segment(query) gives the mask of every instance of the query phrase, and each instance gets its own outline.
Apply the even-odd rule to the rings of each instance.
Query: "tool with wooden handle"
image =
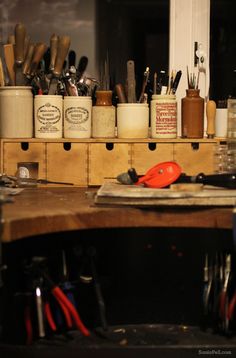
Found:
[[[40,42],[35,45],[35,46],[32,60],[30,68],[28,72],[27,71],[27,76],[28,78],[32,78],[35,74],[38,67],[38,65],[47,49],[47,47],[45,43]]]
[[[15,73],[14,69],[15,63],[14,49],[14,45],[12,44],[4,44],[3,47],[4,56],[7,70],[8,75],[9,79],[9,84],[14,86],[15,84]]]
[[[0,56],[0,86],[5,86],[5,78],[4,74],[2,60]]]
[[[8,37],[7,42],[7,44],[10,44],[15,45],[15,35],[14,34],[10,34]]]
[[[207,126],[207,131],[206,131],[208,139],[209,138],[214,138],[215,134],[215,123],[216,109],[216,105],[215,101],[211,100],[209,100],[206,105]]]
[[[28,72],[29,72],[33,56],[35,47],[36,46],[32,43],[30,43],[28,49],[27,53],[26,54],[24,62],[22,67],[22,71],[26,76]]]
[[[25,37],[24,46],[24,61],[25,59],[25,58],[27,54],[29,48],[30,42],[30,38],[27,34]]]
[[[55,95],[57,91],[57,87],[59,78],[61,74],[63,66],[63,64],[68,53],[70,45],[70,37],[68,36],[60,36],[58,42],[57,53],[54,70],[53,71],[53,76],[50,83],[48,95]]]
[[[135,66],[134,61],[130,60],[127,63],[127,93],[128,103],[136,103],[137,99],[136,98],[136,90],[135,71]]]
[[[119,83],[115,85],[116,94],[117,94],[119,101],[119,103],[127,103],[127,101],[124,88],[122,84]]]
[[[24,60],[24,52],[25,44],[26,30],[24,24],[20,23],[15,25],[15,31],[15,67],[16,81],[16,85],[19,86],[25,85],[25,77],[22,71],[22,67]]]
[[[52,34],[51,38],[50,39],[50,62],[49,69],[51,73],[54,70],[57,53],[58,43],[59,38],[56,34]]]
[[[86,56],[82,56],[79,61],[77,69],[77,74],[78,82],[83,76],[83,75],[86,70],[88,63],[88,57]]]

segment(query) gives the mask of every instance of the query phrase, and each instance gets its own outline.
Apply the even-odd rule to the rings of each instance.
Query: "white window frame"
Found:
[[[170,0],[170,10],[169,55],[169,69],[182,70],[182,77],[176,94],[178,105],[178,136],[181,136],[181,98],[185,97],[187,86],[187,66],[189,67],[189,71],[194,71],[194,43],[197,42],[202,44],[202,48],[205,55],[204,60],[204,66],[201,70],[199,82],[200,94],[206,100],[208,100],[210,71],[209,70],[209,58],[210,36],[210,0]],[[206,118],[205,120],[205,130],[206,128]]]

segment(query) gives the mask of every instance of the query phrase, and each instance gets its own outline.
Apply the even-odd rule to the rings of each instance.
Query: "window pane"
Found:
[[[211,0],[211,19],[210,42],[210,74],[211,80],[210,97],[216,101],[227,99],[230,96],[236,97],[236,63],[235,59],[236,53],[236,38],[235,23],[236,19],[235,15],[236,11],[236,0]]]
[[[112,84],[120,82],[125,84],[126,76],[126,64],[127,60],[134,60],[135,62],[137,87],[140,87],[142,80],[143,73],[147,65],[151,71],[151,82],[154,71],[158,72],[163,69],[168,71],[169,39],[169,0],[99,0],[97,3],[97,47],[100,69],[105,59],[107,49],[109,54],[110,72]]]

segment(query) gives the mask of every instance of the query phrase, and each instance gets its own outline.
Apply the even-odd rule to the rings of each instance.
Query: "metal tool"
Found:
[[[143,103],[144,101],[144,95],[148,81],[150,72],[149,70],[149,66],[148,68],[147,66],[143,76],[143,81],[141,93],[138,101],[139,103]]]
[[[194,176],[189,176],[183,173],[179,177],[177,181],[179,183],[200,183],[204,185],[209,185],[228,188],[229,189],[236,189],[236,173],[230,173],[214,174],[206,175],[203,173],[199,173],[198,175]]]
[[[154,188],[162,188],[167,186],[173,183],[178,179],[181,174],[182,170],[180,166],[175,162],[162,162],[153,167],[148,170],[144,176],[140,177],[136,185],[140,185],[141,184],[147,187]]]
[[[60,77],[65,59],[68,53],[70,45],[70,37],[68,36],[61,36],[58,41],[57,54],[55,62],[55,64],[53,72],[53,76],[50,82],[49,90],[48,94],[50,95],[54,95],[57,93],[57,89],[58,81]]]
[[[40,286],[38,284],[35,289],[35,294],[36,306],[38,325],[38,334],[40,338],[44,338],[45,336],[44,315],[43,317],[43,305],[42,294]]]
[[[224,276],[224,281],[222,291],[221,291],[219,300],[220,300],[219,310],[219,314],[222,321],[222,327],[225,332],[229,331],[228,330],[229,321],[228,316],[228,289],[231,271],[231,256],[232,255],[228,254],[225,257]]]
[[[25,76],[22,71],[22,68],[24,60],[24,50],[26,33],[26,29],[24,25],[25,24],[20,23],[15,25],[15,42],[16,40],[15,47],[15,64],[16,84],[18,86],[24,86],[25,84]]]
[[[35,268],[38,272],[43,277],[46,284],[50,290],[50,291],[55,298],[63,309],[64,309],[64,314],[67,314],[66,311],[73,320],[77,329],[81,330],[82,334],[89,337],[90,333],[88,330],[84,325],[81,320],[79,315],[75,307],[71,302],[66,296],[60,288],[60,287],[55,284],[46,272],[45,269],[41,268],[38,264]]]
[[[135,64],[133,60],[129,60],[127,63],[127,95],[128,103],[136,103],[137,99],[136,98],[136,89],[135,70]]]
[[[105,332],[108,328],[108,326],[106,316],[106,309],[104,299],[103,297],[101,288],[97,273],[95,262],[96,251],[95,247],[89,247],[87,251],[89,258],[90,258],[92,275],[93,279],[94,287],[98,305],[99,309],[100,318],[102,327]]]
[[[179,72],[178,70],[174,79],[173,84],[171,91],[171,94],[175,94],[177,90],[182,74],[182,73],[181,69]]]

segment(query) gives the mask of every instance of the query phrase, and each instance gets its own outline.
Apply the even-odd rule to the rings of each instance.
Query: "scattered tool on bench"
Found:
[[[207,175],[203,173],[200,173],[195,176],[190,176],[183,173],[180,166],[175,162],[162,162],[154,166],[147,171],[145,175],[141,176],[137,174],[135,168],[130,168],[126,173],[122,173],[117,176],[117,181],[122,184],[131,185],[131,184],[140,185],[151,188],[164,188],[174,183],[197,183],[205,185],[209,185],[231,189],[236,189],[236,173],[231,173],[213,174]]]

